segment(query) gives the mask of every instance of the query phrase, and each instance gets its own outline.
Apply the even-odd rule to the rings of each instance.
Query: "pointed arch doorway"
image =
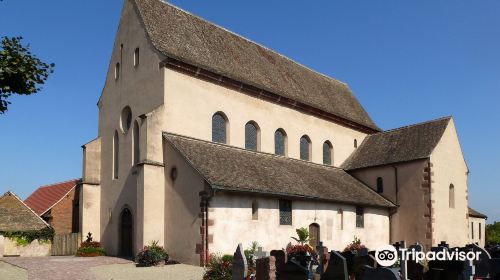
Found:
[[[131,211],[127,208],[124,208],[121,213],[120,216],[119,234],[120,238],[119,247],[119,252],[120,256],[129,257],[133,257],[133,220]]]
[[[314,248],[319,245],[320,239],[320,228],[319,224],[315,223],[313,223],[309,225],[309,230],[310,240],[309,244]]]

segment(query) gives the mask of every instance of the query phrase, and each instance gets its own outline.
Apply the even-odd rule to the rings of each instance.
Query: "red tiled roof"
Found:
[[[80,178],[67,181],[39,187],[35,192],[34,192],[24,201],[36,214],[41,215],[51,208],[65,196],[76,184],[80,182]]]

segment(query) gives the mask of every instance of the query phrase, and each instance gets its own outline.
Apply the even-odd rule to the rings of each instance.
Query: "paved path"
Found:
[[[170,265],[158,267],[151,267],[145,268],[141,267],[137,267],[133,264],[115,264],[113,265],[105,265],[91,268],[91,272],[96,276],[97,280],[140,280],[159,280],[157,279],[166,280],[202,280],[204,272],[204,268],[195,266],[181,264],[175,265]]]
[[[27,270],[28,278],[30,280],[96,280],[96,278],[90,271],[91,268],[97,266],[115,264],[133,264],[131,261],[123,259],[111,257],[101,257],[87,258],[70,256],[68,257],[32,257],[34,258],[24,257],[0,258],[1,261],[23,268]]]
[[[19,280],[27,280],[28,278],[27,272],[26,270],[12,265],[4,262],[0,261],[0,279]]]

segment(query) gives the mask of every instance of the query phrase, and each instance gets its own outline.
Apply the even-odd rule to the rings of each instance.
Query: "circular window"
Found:
[[[121,117],[121,127],[124,133],[125,133],[130,129],[132,121],[132,114],[131,110],[129,106],[127,106],[122,110]]]

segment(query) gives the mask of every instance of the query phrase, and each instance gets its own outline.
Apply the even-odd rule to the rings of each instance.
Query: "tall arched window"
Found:
[[[122,109],[121,118],[121,127],[123,132],[126,133],[127,133],[131,126],[132,122],[132,112],[130,107],[128,106],[127,106]]]
[[[284,130],[280,128],[281,129],[276,130],[275,133],[275,154],[278,155],[286,156],[287,152],[287,136]]]
[[[132,142],[133,148],[133,163],[134,165],[138,163],[140,159],[140,148],[139,125],[137,121],[134,122],[133,133],[133,144]]]
[[[354,148],[357,148],[358,146],[358,144],[357,139],[354,139]]]
[[[120,63],[116,63],[115,66],[115,80],[118,80],[120,76]]]
[[[212,120],[212,141],[215,142],[222,143],[226,144],[228,139],[228,120],[226,116],[221,112],[218,112],[213,115]]]
[[[455,206],[455,189],[453,184],[450,184],[449,189],[449,208],[454,208]]]
[[[306,135],[305,135],[300,138],[300,159],[310,161],[311,159],[311,142],[310,138]]]
[[[115,131],[113,139],[113,179],[118,179],[119,161],[119,138],[118,131]]]
[[[245,126],[245,148],[249,150],[259,150],[260,142],[260,130],[258,126],[254,121],[249,121]]]
[[[377,192],[379,193],[383,193],[384,188],[383,183],[383,179],[380,177],[378,177],[377,180]]]
[[[325,141],[323,144],[323,164],[328,165],[332,165],[333,159],[332,155],[333,147],[330,141]]]
[[[139,48],[136,48],[134,52],[134,59],[133,63],[134,67],[137,67],[138,66],[140,61],[139,52]]]

